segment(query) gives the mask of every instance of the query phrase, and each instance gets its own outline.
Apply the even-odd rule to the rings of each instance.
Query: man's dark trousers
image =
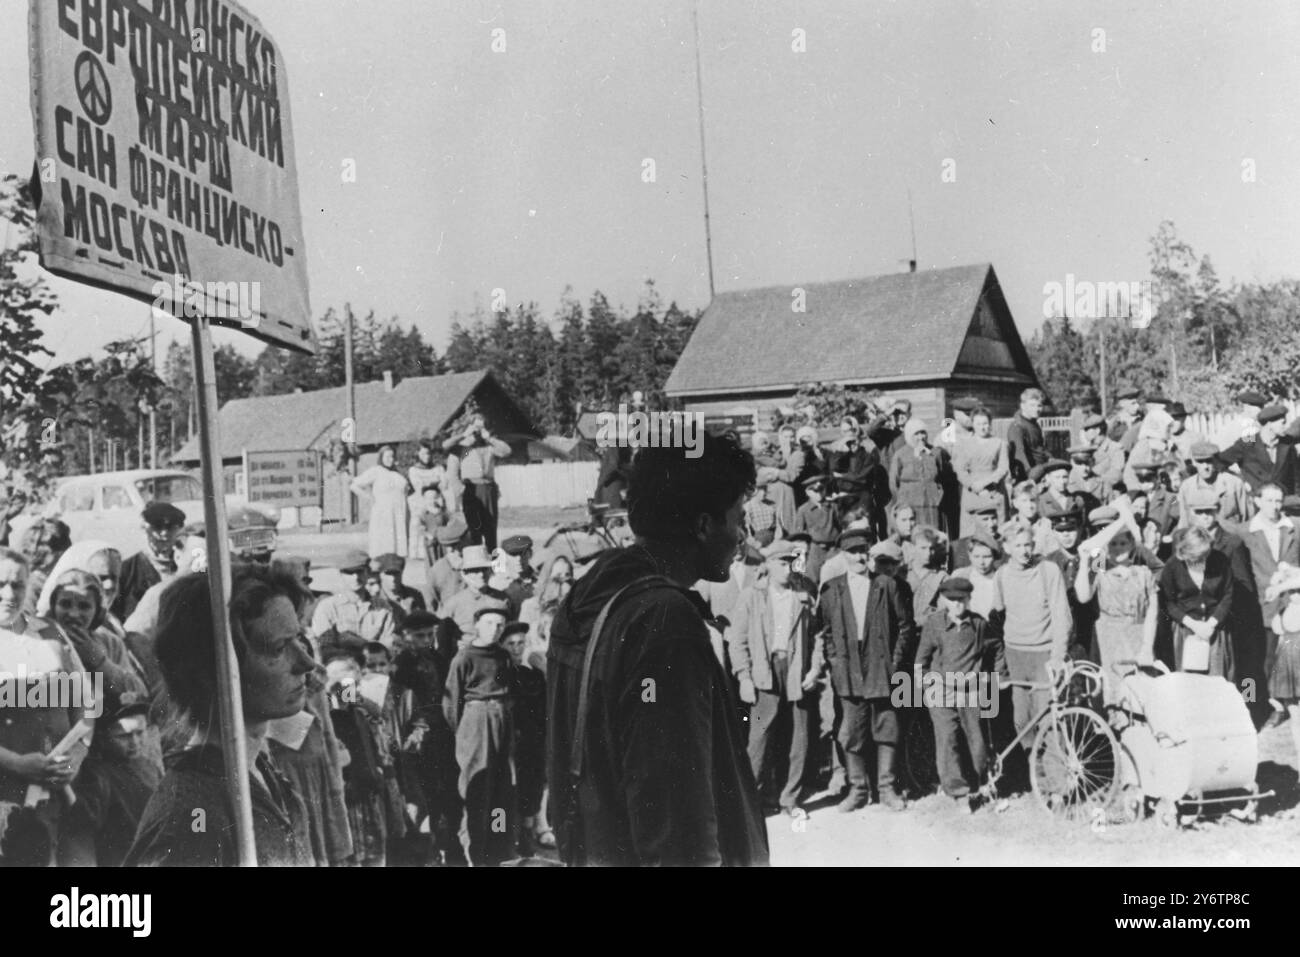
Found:
[[[468,481],[466,485],[465,493],[462,500],[462,509],[470,535],[472,544],[483,544],[489,552],[497,548],[498,502],[498,487],[495,482],[477,481]]]
[[[817,697],[805,694],[799,702],[787,700],[788,658],[784,653],[774,653],[771,658],[771,670],[774,688],[770,691],[758,690],[749,718],[750,728],[748,754],[756,781],[761,782],[766,761],[774,743],[783,741],[787,726],[791,736],[789,750],[789,766],[779,800],[782,808],[793,808],[799,805],[802,795],[814,711],[818,706]]]

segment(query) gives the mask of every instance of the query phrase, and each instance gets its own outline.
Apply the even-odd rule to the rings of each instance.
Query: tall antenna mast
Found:
[[[693,6],[693,18],[695,41],[695,54],[697,89],[697,103],[700,137],[704,208],[704,220],[710,296],[710,302],[714,297],[714,274],[711,244],[711,235],[708,190],[708,184],[702,92],[702,82],[698,17],[698,1]]]
[[[909,219],[911,227],[912,256],[910,262],[910,272],[916,272],[917,264],[916,238],[912,199],[910,187],[908,187],[907,192],[908,196],[909,214]]]

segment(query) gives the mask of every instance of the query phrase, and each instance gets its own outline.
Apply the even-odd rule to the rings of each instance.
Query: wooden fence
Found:
[[[593,496],[600,466],[598,462],[552,462],[535,464],[497,466],[495,476],[500,489],[500,507],[565,507],[582,506]]]

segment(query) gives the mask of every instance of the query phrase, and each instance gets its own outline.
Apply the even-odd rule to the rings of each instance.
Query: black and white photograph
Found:
[[[1230,932],[1265,926],[1241,875],[1300,859],[1300,9],[1285,0],[824,0],[0,0],[0,868],[75,869],[33,924],[150,935],[147,902],[112,889],[166,887],[139,868],[203,868],[215,894],[235,890],[221,868],[927,867],[1123,869],[1087,909],[1097,928]],[[382,903],[356,875],[315,875],[310,899]],[[1051,872],[990,874],[1027,888],[1015,910],[1052,901]],[[990,903],[982,926],[1017,926]]]

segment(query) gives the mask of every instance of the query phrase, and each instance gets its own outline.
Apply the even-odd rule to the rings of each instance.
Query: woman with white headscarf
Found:
[[[952,471],[948,454],[943,448],[931,446],[928,440],[928,426],[920,418],[910,418],[904,427],[905,445],[894,454],[889,467],[890,488],[895,509],[902,505],[912,506],[918,526],[924,524],[947,532],[942,506],[945,486]]]
[[[37,603],[37,616],[59,623],[89,671],[102,673],[106,695],[117,696],[125,693],[144,694],[146,690],[144,670],[128,649],[123,628],[110,609],[116,594],[121,568],[121,553],[108,542],[100,540],[83,540],[72,545],[61,557],[47,579]],[[84,573],[98,584],[97,594],[90,597],[103,603],[84,626],[77,618],[65,619],[54,606],[55,592],[72,571]]]

